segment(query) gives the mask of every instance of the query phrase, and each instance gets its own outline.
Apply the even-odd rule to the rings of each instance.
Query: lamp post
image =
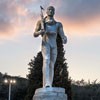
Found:
[[[4,82],[9,84],[9,89],[8,100],[12,99],[11,98],[11,85],[16,83],[16,80],[12,79],[5,79]]]

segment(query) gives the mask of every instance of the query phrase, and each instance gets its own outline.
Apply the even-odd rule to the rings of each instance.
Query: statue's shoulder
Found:
[[[58,27],[62,27],[62,23],[60,22],[56,22],[58,26]]]

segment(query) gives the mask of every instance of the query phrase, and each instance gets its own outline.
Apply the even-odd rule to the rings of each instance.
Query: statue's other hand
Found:
[[[45,30],[41,29],[40,32],[41,35],[44,35],[45,34]]]
[[[67,37],[65,36],[62,40],[65,45],[67,42]]]

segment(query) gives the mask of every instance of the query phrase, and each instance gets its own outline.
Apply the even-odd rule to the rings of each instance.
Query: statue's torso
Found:
[[[42,40],[43,44],[42,42],[43,45],[48,44],[53,48],[54,47],[56,47],[56,41],[58,28],[58,23],[56,22],[52,24],[51,24],[47,22],[45,24],[45,29],[47,32],[47,33],[43,35]]]
[[[52,25],[46,24],[46,31],[52,33],[48,35],[56,35],[57,33],[57,23],[56,23]]]

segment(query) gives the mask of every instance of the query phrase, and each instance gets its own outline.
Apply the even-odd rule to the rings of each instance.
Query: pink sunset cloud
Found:
[[[52,5],[56,8],[56,12],[55,16],[58,21],[62,22],[62,23],[64,27],[65,33],[67,33],[71,35],[100,35],[100,27],[99,29],[100,23],[100,1],[98,0],[88,0],[88,3],[87,0],[76,0],[78,1],[72,0],[62,0],[64,1],[57,0],[55,1],[51,0],[45,1],[47,0],[42,1],[38,0],[2,0],[4,1],[0,1],[0,38],[9,38],[14,37],[18,35],[20,35],[26,32],[26,33],[30,34],[28,33],[32,34],[34,28],[37,20],[39,19],[40,15],[40,10],[39,6],[42,5],[46,10],[47,6]]]
[[[100,23],[100,16],[96,16],[96,17],[88,19],[86,19],[82,22],[81,20],[81,22],[79,21],[75,22],[70,20],[69,19],[64,17],[65,18],[60,17],[62,18],[56,18],[61,21],[63,25],[65,33],[66,33],[73,36],[77,35],[80,36],[99,36],[100,34],[100,27],[99,29]]]
[[[0,17],[0,38],[7,38],[12,37],[18,35],[22,32],[29,29],[26,28],[33,26],[32,25],[31,23],[33,23],[31,14],[26,7],[25,7],[18,3],[14,0],[15,1],[10,0],[6,0],[4,1],[0,1],[0,14],[1,12]],[[10,1],[10,5],[9,3]]]

